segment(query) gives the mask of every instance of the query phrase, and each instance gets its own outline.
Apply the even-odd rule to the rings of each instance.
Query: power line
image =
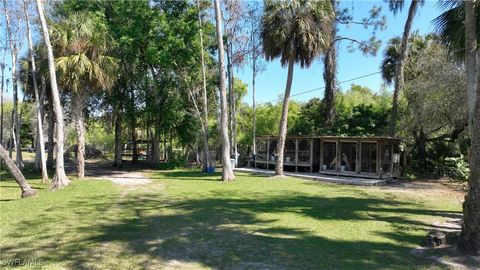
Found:
[[[364,78],[378,74],[382,73],[382,71],[378,71],[376,72],[360,76],[342,81],[341,81],[337,83],[338,85],[349,82]],[[300,92],[290,95],[290,97],[293,97],[316,91],[323,90],[327,87],[323,86],[318,88],[317,88]],[[278,98],[276,99],[264,102],[259,102],[258,105],[268,103],[280,101],[284,98]]]
[[[364,75],[346,80],[337,83],[338,85],[367,77],[382,73],[382,71],[381,70],[376,72]],[[326,88],[325,86],[317,88],[309,90],[308,90],[290,95],[290,97],[294,97],[297,96],[316,91],[322,90]],[[473,47],[467,47],[459,49],[452,51],[449,52],[449,54],[453,54],[472,48],[477,47],[475,46],[471,46]],[[284,98],[278,98],[273,100],[262,102],[257,103],[257,105],[268,103],[281,101]],[[480,47],[480,43],[476,45]]]

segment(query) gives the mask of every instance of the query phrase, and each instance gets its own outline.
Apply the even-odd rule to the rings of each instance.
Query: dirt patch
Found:
[[[152,181],[144,176],[142,172],[134,171],[120,170],[107,165],[102,163],[86,163],[85,176],[89,178],[100,179],[106,179],[111,181],[116,184],[124,186],[136,186],[150,184]]]
[[[109,175],[105,175],[94,177],[95,178],[107,179],[115,183],[116,184],[126,186],[132,186],[143,185],[151,183],[151,180],[144,177],[142,174],[133,172],[124,172],[122,173],[116,173]]]
[[[453,181],[448,179],[437,179],[433,180],[427,180],[405,181],[400,181],[396,183],[383,186],[375,187],[384,191],[389,191],[397,193],[405,193],[420,197],[442,197],[459,203],[460,204],[463,202],[466,191],[466,187],[465,183]]]

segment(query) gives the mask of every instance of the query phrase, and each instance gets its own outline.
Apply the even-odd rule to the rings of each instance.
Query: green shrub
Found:
[[[170,157],[168,162],[158,164],[156,167],[156,169],[161,170],[172,170],[174,169],[187,167],[187,161],[184,156],[180,153],[176,152],[173,152]]]
[[[468,180],[470,172],[469,168],[468,163],[463,155],[459,156],[461,157],[448,157],[444,159],[443,167],[443,171],[444,175],[457,180],[466,181]]]

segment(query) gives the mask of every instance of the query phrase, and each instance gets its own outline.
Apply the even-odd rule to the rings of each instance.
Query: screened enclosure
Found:
[[[377,137],[342,137],[326,136],[320,137],[298,136],[288,136],[285,143],[284,162],[284,170],[290,171],[314,172],[328,174],[349,176],[360,175],[363,177],[380,178],[397,177],[399,172],[399,161],[400,153],[399,149],[400,140],[395,138]],[[257,167],[273,169],[275,165],[275,154],[277,143],[276,137],[270,136],[264,137],[257,137],[257,146],[258,150],[256,164]]]
[[[287,137],[284,150],[284,166],[285,170],[308,172],[313,172],[314,168],[318,170],[318,159],[314,157],[314,153],[315,141],[313,137]],[[263,168],[271,168],[275,166],[277,141],[276,137],[270,136],[263,137],[257,137],[257,146],[263,145],[261,147],[257,147],[257,152],[256,167]]]
[[[360,172],[363,173],[369,173],[374,174],[376,173],[377,165],[377,143],[373,142],[362,142],[361,145],[361,161]]]

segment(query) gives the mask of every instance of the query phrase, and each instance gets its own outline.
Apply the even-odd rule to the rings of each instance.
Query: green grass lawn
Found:
[[[188,171],[166,171],[150,173],[153,183],[143,186],[129,187],[117,186],[108,181],[92,180],[76,180],[66,189],[49,193],[47,187],[34,180],[30,182],[41,191],[39,197],[20,200],[18,187],[10,180],[0,181],[1,238],[0,242],[2,263],[9,259],[40,259],[44,269],[226,269],[410,269],[441,268],[433,263],[410,254],[411,249],[423,244],[429,224],[461,211],[461,205],[443,197],[425,197],[409,193],[370,188],[327,184],[295,179],[279,179],[238,174],[236,182],[220,183],[218,174],[211,175]]]

